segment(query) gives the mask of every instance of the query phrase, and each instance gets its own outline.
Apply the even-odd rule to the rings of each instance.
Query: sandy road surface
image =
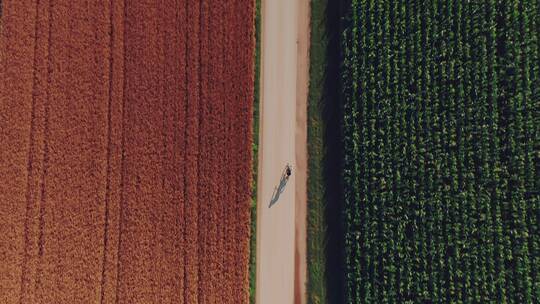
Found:
[[[262,20],[261,119],[260,126],[259,175],[257,247],[257,292],[256,299],[258,304],[273,303],[305,303],[305,261],[306,171],[306,110],[308,66],[307,42],[309,38],[309,2],[305,0],[274,0],[262,2]],[[277,201],[270,208],[269,206],[287,162],[293,167],[293,173]]]

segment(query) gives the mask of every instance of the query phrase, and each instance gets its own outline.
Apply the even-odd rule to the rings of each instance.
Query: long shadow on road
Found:
[[[278,200],[282,192],[283,192],[288,181],[288,178],[284,175],[282,175],[279,185],[275,189],[272,198],[268,207],[269,208],[273,206]]]

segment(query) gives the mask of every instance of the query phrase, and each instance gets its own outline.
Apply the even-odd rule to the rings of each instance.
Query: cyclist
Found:
[[[291,168],[287,163],[286,170],[286,175],[287,179],[289,178],[292,172],[291,169]]]

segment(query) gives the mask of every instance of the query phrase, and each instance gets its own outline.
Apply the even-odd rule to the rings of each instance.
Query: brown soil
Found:
[[[309,82],[309,69],[310,17],[310,0],[298,0],[298,5],[297,66],[296,102],[297,106],[296,117],[296,143],[295,152],[297,171],[296,195],[295,202],[296,206],[295,233],[295,304],[303,304],[307,303],[307,239],[307,177],[308,173],[307,132],[307,109]]]
[[[160,1],[89,1],[84,4],[67,0],[3,0],[2,34],[0,40],[0,203],[0,303],[246,303],[248,299],[248,275],[250,216],[251,125],[253,92],[254,6],[251,0],[219,1],[164,0]]]

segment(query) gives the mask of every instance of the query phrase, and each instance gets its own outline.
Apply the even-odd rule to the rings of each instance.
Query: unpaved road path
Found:
[[[305,249],[306,237],[306,173],[307,163],[306,140],[306,110],[308,75],[309,8],[309,0],[263,0],[262,11],[261,121],[259,156],[257,251],[257,289],[256,300],[258,304],[275,303],[305,303],[306,255]],[[293,167],[293,173],[278,199],[270,208],[269,206],[287,163]]]

